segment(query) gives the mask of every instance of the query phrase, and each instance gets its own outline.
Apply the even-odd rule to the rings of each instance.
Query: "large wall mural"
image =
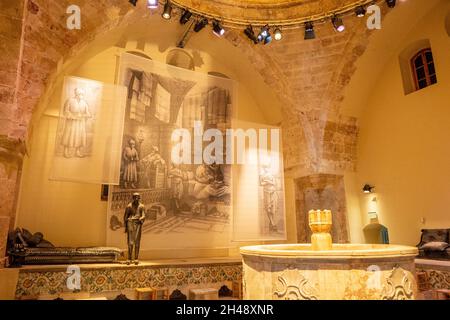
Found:
[[[200,162],[195,162],[195,152],[192,152],[193,163],[177,163],[172,161],[173,145],[172,136],[175,130],[182,129],[192,137],[209,129],[216,129],[225,136],[226,129],[231,128],[232,113],[235,95],[233,81],[203,74],[159,63],[129,54],[122,55],[119,84],[127,87],[128,92],[127,96],[120,175],[120,185],[112,187],[109,198],[108,213],[107,244],[113,246],[122,247],[126,245],[123,219],[126,206],[131,201],[133,193],[140,193],[146,209],[146,219],[142,229],[141,249],[226,247],[230,245],[231,199],[232,190],[231,165]],[[206,147],[210,142],[201,140],[201,147]],[[189,151],[198,150],[192,146]],[[217,157],[221,152],[215,151]]]

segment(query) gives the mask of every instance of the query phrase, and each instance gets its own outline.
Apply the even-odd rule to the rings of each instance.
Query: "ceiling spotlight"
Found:
[[[396,0],[386,0],[386,2],[389,8],[394,8],[396,5]]]
[[[258,43],[258,40],[251,25],[249,26],[244,30],[244,34],[251,40],[256,44]]]
[[[158,2],[160,1],[156,0],[147,0],[147,8],[151,9],[155,9],[158,8]]]
[[[364,6],[359,6],[355,9],[355,13],[357,17],[364,17],[366,13],[366,10]]]
[[[368,185],[370,184],[366,184],[365,186],[364,184],[363,191],[365,193],[372,193],[372,192],[375,187],[373,186]]]
[[[182,24],[186,24],[190,19],[192,15],[192,14],[189,10],[185,10],[180,19],[180,23]]]
[[[280,41],[282,38],[282,32],[280,28],[276,28],[274,32],[274,37],[276,41]]]
[[[258,42],[262,42],[266,40],[265,39],[269,34],[269,29],[268,25],[267,25],[263,27],[260,32],[257,38],[258,40]]]
[[[198,21],[197,22],[194,27],[194,31],[198,33],[199,32],[204,28],[205,28],[206,25],[208,25],[208,19],[206,18],[204,18]]]
[[[335,15],[335,16],[332,17],[332,23],[334,27],[337,32],[343,32],[345,29],[345,27],[341,18]]]
[[[130,2],[133,6],[137,6],[136,5],[138,1],[139,0],[129,0],[129,4]]]
[[[305,25],[305,34],[304,39],[307,40],[311,40],[316,38],[315,32],[314,30],[314,26],[312,22],[306,22]]]
[[[213,33],[218,36],[220,37],[224,35],[225,33],[225,29],[223,29],[223,28],[219,22],[215,20],[214,22],[213,20]]]
[[[162,17],[167,20],[171,19],[172,10],[172,6],[170,2],[171,1],[167,1],[164,6],[164,11],[163,9]]]

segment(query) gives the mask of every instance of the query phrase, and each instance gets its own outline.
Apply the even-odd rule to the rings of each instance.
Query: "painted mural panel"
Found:
[[[119,172],[121,155],[120,151],[122,143],[123,119],[125,110],[126,98],[126,88],[122,86],[111,85],[91,80],[73,77],[66,77],[64,81],[59,119],[56,135],[55,154],[50,175],[51,180],[106,184],[119,184]]]
[[[198,150],[198,140],[194,141],[198,134],[210,129],[217,129],[225,136],[226,129],[231,127],[232,113],[235,95],[233,81],[210,76],[200,73],[163,64],[129,54],[122,55],[119,83],[128,87],[119,186],[112,187],[109,197],[107,239],[108,245],[122,247],[126,245],[123,216],[127,204],[131,201],[133,193],[140,193],[146,209],[146,217],[142,231],[141,249],[196,248],[226,247],[230,245],[231,197],[232,193],[231,166],[219,163],[207,164],[202,161],[194,161],[194,149]],[[173,133],[178,130],[182,130],[191,138],[189,151],[184,148],[183,152],[192,151],[191,163],[178,163],[173,161]],[[200,138],[200,150],[210,143]]]
[[[233,215],[233,241],[277,241],[286,239],[286,220],[284,190],[284,172],[281,142],[281,129],[278,127],[235,120],[234,125],[235,129],[240,128],[246,131],[248,137],[256,137],[253,144],[249,138],[245,147],[245,162],[241,164],[236,163],[233,167],[235,181],[234,190],[239,196],[234,198]]]

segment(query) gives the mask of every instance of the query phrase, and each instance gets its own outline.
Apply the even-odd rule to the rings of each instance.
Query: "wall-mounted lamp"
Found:
[[[363,191],[365,193],[372,193],[372,192],[375,187],[373,186],[368,185],[370,184],[366,184],[365,186],[364,184]]]

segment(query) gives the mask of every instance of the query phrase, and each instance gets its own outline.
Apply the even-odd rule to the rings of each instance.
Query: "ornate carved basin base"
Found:
[[[404,246],[386,245],[333,244],[332,250],[324,251],[313,251],[310,244],[299,244],[295,245],[266,245],[240,248],[243,259],[243,265],[244,299],[253,300],[301,299],[308,300],[318,299],[323,300],[380,300],[415,299],[417,292],[414,259],[418,253],[417,248]]]

